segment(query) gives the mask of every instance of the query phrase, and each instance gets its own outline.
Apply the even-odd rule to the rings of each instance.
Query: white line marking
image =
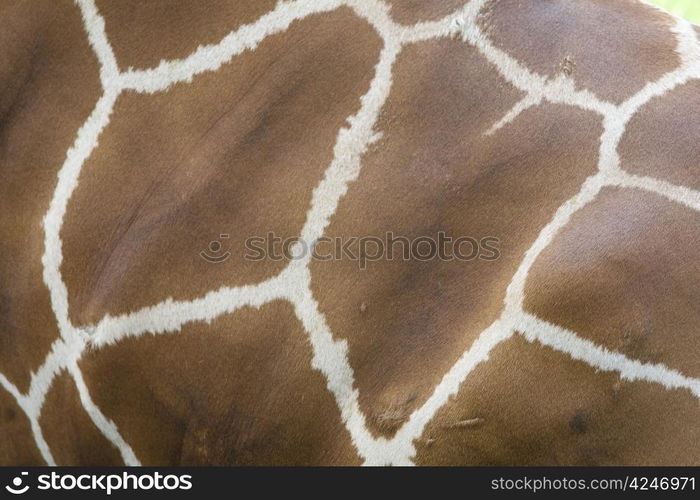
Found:
[[[117,447],[126,466],[136,466],[141,465],[139,461],[136,457],[132,449],[121,436],[116,426],[112,421],[105,417],[92,400],[90,396],[89,391],[84,381],[82,373],[76,361],[70,365],[68,369],[76,385],[82,405],[95,425],[106,438]]]
[[[603,371],[620,373],[620,377],[629,381],[645,381],[659,384],[668,389],[686,389],[692,392],[696,398],[700,398],[700,379],[687,377],[675,370],[669,368],[662,364],[643,363],[635,360],[631,360],[622,354],[613,352],[590,341],[579,337],[574,333],[564,328],[549,323],[530,314],[524,313],[515,327],[531,342],[537,341],[558,351],[569,354],[572,358],[586,363],[591,366]]]
[[[44,243],[45,249],[42,259],[44,281],[50,293],[52,306],[61,334],[64,338],[76,332],[68,318],[68,294],[60,272],[60,267],[63,259],[60,232],[69,199],[77,186],[79,176],[82,165],[96,147],[99,135],[107,124],[118,93],[111,91],[105,93],[98,101],[93,111],[79,131],[74,145],[68,150],[65,162],[59,171],[57,185],[47,213],[44,219],[43,224],[45,235]]]
[[[337,0],[300,0],[292,2],[279,1],[275,9],[253,23],[245,25],[228,35],[217,44],[198,47],[196,51],[187,58],[180,60],[162,61],[157,67],[143,70],[128,70],[121,74],[121,87],[126,90],[134,90],[140,92],[153,93],[167,90],[173,84],[183,82],[189,83],[196,75],[210,71],[216,71],[233,57],[247,50],[254,50],[260,42],[269,36],[286,30],[293,22],[317,13],[336,9],[343,3]]]
[[[621,171],[618,174],[618,178],[614,181],[614,185],[627,188],[639,189],[651,192],[697,211],[700,211],[700,192],[683,186],[675,185],[665,181],[649,177],[636,175]]]
[[[96,6],[93,0],[76,0],[76,3],[80,9],[84,27],[88,36],[88,41],[90,45],[97,57],[100,65],[100,78],[102,86],[104,90],[111,89],[118,85],[119,71],[114,53],[105,33],[105,23]]]

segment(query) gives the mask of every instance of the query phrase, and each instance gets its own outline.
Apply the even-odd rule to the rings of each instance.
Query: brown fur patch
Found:
[[[614,373],[600,372],[586,364],[535,343],[531,345],[518,335],[496,347],[487,363],[478,366],[463,384],[457,396],[439,411],[416,444],[416,463],[422,465],[562,466],[577,465],[700,465],[700,451],[690,444],[700,439],[700,408],[695,397],[686,390],[669,391],[656,384],[622,382],[622,388],[614,389],[620,378]],[[476,429],[445,428],[445,424],[475,413],[482,415],[485,422]]]
[[[156,66],[161,60],[178,59],[185,58],[199,46],[218,43],[223,37],[243,25],[253,22],[274,8],[277,0],[201,0],[191,1],[169,0],[96,0],[97,7],[105,19],[106,32],[112,46],[121,69],[125,70],[130,67],[141,68]]]
[[[391,435],[414,409],[422,404],[443,376],[478,334],[500,315],[507,285],[526,250],[560,204],[577,192],[584,179],[595,171],[601,121],[593,114],[548,104],[525,112],[515,122],[490,137],[483,135],[521,96],[501,80],[474,49],[458,41],[446,40],[409,47],[399,58],[394,73],[394,87],[377,128],[384,134],[382,140],[364,157],[361,175],[350,187],[326,233],[330,237],[375,236],[382,239],[387,231],[413,239],[422,236],[436,237],[441,230],[453,237],[499,237],[501,256],[497,261],[383,260],[369,263],[365,271],[350,259],[311,262],[312,289],[335,336],[347,339],[361,402],[373,432]],[[382,416],[390,407],[402,408],[401,416],[388,425]]]
[[[541,255],[533,267],[525,289],[525,309],[547,321],[562,326],[609,348],[645,362],[663,363],[693,377],[700,377],[700,344],[697,333],[700,316],[697,304],[700,299],[700,232],[699,217],[696,212],[656,195],[634,190],[611,189],[603,191],[593,203],[578,213]]]
[[[454,12],[466,4],[469,0],[385,0],[391,7],[391,15],[394,20],[399,23],[409,25],[424,21],[437,20]]]
[[[481,21],[490,39],[500,48],[532,70],[554,78],[560,71],[560,64],[568,57],[576,62],[575,71],[572,75],[578,86],[591,90],[603,99],[619,102],[641,90],[647,82],[653,81],[680,65],[680,61],[675,51],[677,43],[670,30],[674,20],[655,9],[636,0],[576,0],[500,0],[491,2]]]
[[[12,2],[3,12],[3,21],[0,25],[0,44],[3,62],[0,66],[0,212],[0,370],[22,390],[28,389],[30,372],[40,366],[58,332],[47,289],[43,282],[41,258],[44,250],[42,219],[47,210],[57,182],[57,173],[64,161],[79,128],[91,112],[100,94],[97,61],[88,44],[78,8],[69,0],[34,0],[27,2]]]
[[[655,98],[644,107],[632,118],[620,143],[621,167],[632,173],[649,176],[696,189],[700,188],[700,129],[698,114],[700,107],[700,83],[696,80],[675,89],[663,96]]]
[[[292,306],[285,302],[274,302],[257,309],[245,308],[233,314],[220,317],[208,325],[199,323],[186,325],[181,333],[124,340],[120,344],[87,354],[82,364],[94,399],[107,416],[113,419],[143,464],[221,465],[268,464],[357,464],[360,460],[341,421],[339,411],[321,373],[311,368],[311,350],[306,334],[294,316]]]
[[[313,191],[333,157],[333,148],[339,129],[346,124],[346,118],[359,108],[359,98],[367,91],[381,43],[369,26],[345,9],[321,16],[313,16],[293,26],[288,32],[268,38],[253,52],[244,53],[217,72],[200,75],[190,84],[177,85],[168,92],[145,96],[128,93],[119,98],[112,120],[82,172],[79,185],[69,205],[64,226],[64,275],[71,299],[71,318],[79,324],[96,322],[105,314],[126,313],[169,298],[192,299],[224,285],[241,285],[262,281],[283,270],[287,260],[245,260],[245,239],[273,232],[278,238],[298,237],[305,220]],[[231,257],[219,265],[206,261],[199,254],[222,234],[230,235],[218,256],[230,251]]]
[[[13,466],[46,465],[33,439],[30,423],[22,410],[17,404],[12,395],[0,387],[0,466]]]

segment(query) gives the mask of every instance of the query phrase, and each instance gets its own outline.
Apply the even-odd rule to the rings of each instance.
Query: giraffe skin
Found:
[[[68,0],[57,2],[12,2],[0,10],[7,21],[0,32],[12,63],[0,65],[0,123],[4,202],[0,308],[1,462],[8,464],[274,464],[653,465],[696,464],[700,389],[695,340],[697,282],[695,218],[699,210],[694,89],[700,79],[700,43],[696,27],[637,1],[482,0],[431,2],[363,0],[186,3]],[[412,237],[448,231],[498,236],[503,246],[496,262],[375,262],[363,271],[345,261],[244,262],[236,245],[231,259],[216,267],[198,258],[209,237],[226,231],[238,237],[273,231],[310,242],[322,236],[377,235],[389,229]],[[64,17],[59,36],[51,19]]]

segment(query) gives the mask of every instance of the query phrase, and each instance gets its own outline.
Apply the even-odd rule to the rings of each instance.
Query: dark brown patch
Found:
[[[514,122],[492,136],[483,135],[520,98],[471,47],[457,41],[447,40],[408,47],[396,63],[393,89],[378,126],[384,137],[362,161],[363,167],[358,180],[351,185],[327,231],[327,236],[344,238],[370,236],[383,239],[387,231],[411,239],[426,236],[436,238],[440,230],[452,237],[499,237],[501,256],[497,261],[404,261],[399,258],[368,263],[366,271],[349,259],[311,263],[312,289],[335,336],[347,339],[361,401],[371,429],[378,434],[392,434],[413,410],[422,404],[446,372],[481,331],[500,315],[507,286],[524,253],[560,204],[577,192],[584,179],[595,171],[601,121],[594,115],[569,108],[547,105],[527,111]]]
[[[569,425],[572,431],[579,434],[585,433],[588,427],[588,416],[586,412],[582,410],[576,410],[576,411],[570,421]],[[612,391],[615,391],[614,387]]]
[[[478,366],[466,380],[455,398],[442,408],[428,425],[421,439],[416,441],[418,465],[493,465],[497,466],[576,465],[700,465],[700,453],[693,443],[700,439],[700,409],[697,399],[687,390],[666,390],[659,385],[641,382],[623,384],[615,390],[619,378],[615,373],[600,372],[584,363],[572,360],[567,354],[554,351],[537,343],[529,344],[519,335],[496,347],[489,361]],[[484,423],[477,429],[445,429],[444,425],[474,413],[484,416]],[[424,438],[433,440],[428,446]]]
[[[155,66],[162,60],[185,58],[201,45],[216,44],[229,33],[246,24],[251,23],[274,8],[277,0],[205,0],[189,1],[167,0],[96,0],[97,7],[105,19],[106,32],[122,70],[132,67],[141,68]]]
[[[700,346],[697,333],[700,315],[697,305],[700,300],[700,217],[696,212],[656,195],[635,190],[622,190],[610,188],[603,191],[593,203],[576,214],[533,265],[525,290],[525,309],[546,320],[572,330],[582,336],[604,346],[645,362],[663,363],[693,377],[700,377]]]
[[[189,324],[176,334],[126,339],[121,343],[87,355],[81,363],[93,398],[107,416],[113,419],[144,465],[186,465],[357,464],[360,460],[341,421],[339,411],[321,373],[311,368],[311,350],[306,334],[294,316],[292,306],[285,302],[274,302],[257,309],[247,308],[214,320],[211,325]]]
[[[621,141],[619,148],[622,162],[622,168],[633,173],[657,178],[696,189],[700,189],[700,122],[697,111],[700,107],[700,82],[692,81],[671,91],[665,95],[654,99],[641,109],[631,120]]]
[[[244,53],[217,72],[199,75],[192,84],[177,85],[168,92],[151,95],[126,94],[119,99],[113,117],[96,150],[81,173],[80,184],[68,208],[64,230],[64,275],[71,298],[71,317],[79,324],[96,322],[106,313],[124,313],[170,298],[191,299],[223,285],[240,285],[262,281],[281,271],[287,260],[245,260],[245,239],[273,232],[279,238],[297,237],[305,221],[313,190],[331,162],[338,131],[359,107],[359,97],[367,91],[381,44],[371,27],[344,9],[296,23],[290,31],[266,39],[256,51]],[[231,254],[226,262],[215,264],[204,260],[200,254],[223,234],[229,235],[218,252],[208,252],[215,257]]]
[[[12,395],[0,387],[0,466],[19,466],[46,465],[34,441],[30,423],[25,414],[17,404]]]
[[[58,334],[47,288],[43,283],[41,257],[44,252],[42,219],[47,210],[57,182],[57,174],[79,129],[90,113],[101,92],[96,59],[87,43],[78,9],[72,1],[44,0],[14,2],[3,10],[0,26],[0,44],[3,62],[0,66],[0,199],[0,370],[23,390],[27,390],[31,371],[38,368]]]
[[[64,372],[56,377],[46,397],[39,422],[46,440],[57,464],[64,466],[97,466],[124,465],[119,452],[99,431],[83,408],[74,381],[67,373]]]
[[[619,102],[639,91],[648,82],[653,81],[680,65],[680,61],[675,51],[677,43],[670,29],[674,20],[656,9],[635,0],[583,0],[575,1],[553,0],[500,0],[491,2],[481,19],[481,23],[490,39],[499,47],[534,71],[552,77],[560,73],[560,64],[567,56],[576,62],[574,78],[578,86],[591,90],[603,99]]]
[[[409,25],[424,21],[437,20],[448,15],[453,13],[466,4],[469,0],[385,0],[391,7],[391,16],[396,22]]]

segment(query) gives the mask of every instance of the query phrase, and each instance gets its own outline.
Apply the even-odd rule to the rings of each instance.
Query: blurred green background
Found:
[[[647,0],[688,19],[693,22],[700,24],[700,0]]]

